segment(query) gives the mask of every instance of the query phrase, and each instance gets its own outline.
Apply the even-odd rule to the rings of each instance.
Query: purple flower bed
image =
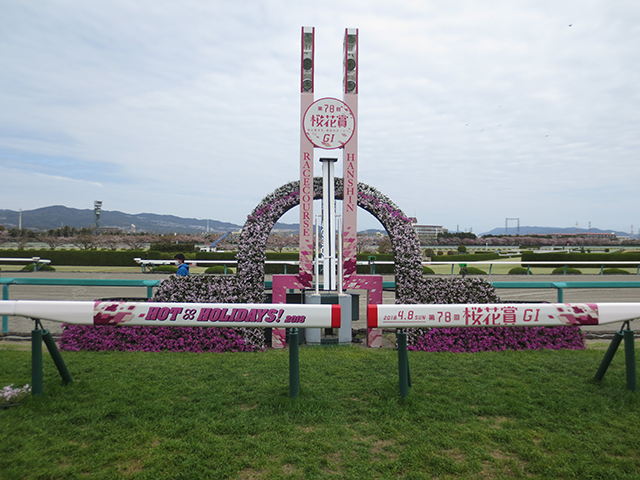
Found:
[[[585,348],[583,332],[578,327],[570,326],[555,326],[553,327],[494,327],[480,328],[476,327],[464,328],[454,328],[410,329],[407,333],[408,350],[417,351],[442,352],[469,352],[513,350],[570,349],[578,350]]]
[[[109,350],[130,351],[218,352],[248,352],[263,351],[265,347],[264,331],[259,328],[232,328],[125,326],[92,326],[66,325],[59,341],[61,350],[70,350],[105,351]],[[170,276],[159,286],[152,300],[160,302],[229,303],[256,303],[257,299],[236,276],[192,276],[186,277]]]
[[[99,326],[67,325],[59,341],[59,345],[62,350],[71,351],[146,351],[157,352],[161,351],[184,352],[244,352],[263,351],[264,342],[255,342],[247,341],[246,335],[238,329],[224,328],[182,327],[113,326],[109,325]]]

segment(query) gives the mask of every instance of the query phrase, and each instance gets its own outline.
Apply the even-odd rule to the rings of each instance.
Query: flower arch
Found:
[[[397,297],[409,302],[409,290],[413,282],[422,280],[421,254],[419,240],[409,220],[395,203],[376,189],[359,181],[357,205],[372,214],[384,227],[390,237],[396,264],[396,275]],[[266,258],[266,243],[270,232],[275,224],[285,213],[300,204],[299,181],[292,181],[280,187],[263,199],[248,217],[241,234],[239,250],[237,255],[238,265],[238,275],[244,278],[245,282],[261,289],[264,276],[264,262]],[[321,199],[323,179],[315,176],[313,184],[314,199]],[[343,199],[343,178],[335,178],[335,195],[338,200]]]
[[[241,303],[261,303],[263,299],[267,239],[274,225],[285,213],[299,204],[300,196],[299,181],[292,181],[278,188],[263,198],[248,216],[242,231],[237,255],[238,267],[236,275],[212,276],[169,277],[158,287],[154,300],[168,302],[175,301]],[[419,240],[409,220],[395,203],[376,189],[359,181],[357,205],[378,219],[389,235],[394,255],[396,291],[396,301],[400,303],[485,303],[499,301],[491,285],[480,279],[455,279],[455,289],[449,280],[437,278],[427,278],[422,275],[421,254]],[[314,200],[322,197],[322,177],[316,177],[313,184]],[[337,199],[343,199],[343,178],[335,178],[335,193]]]

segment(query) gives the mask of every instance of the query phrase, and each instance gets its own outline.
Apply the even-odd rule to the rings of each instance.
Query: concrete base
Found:
[[[339,304],[341,307],[341,326],[338,330],[338,344],[351,344],[352,340],[352,296],[348,294],[339,294],[335,292],[328,291],[315,294],[315,292],[305,292],[305,303],[310,304]],[[305,334],[306,341],[308,345],[318,345],[322,343],[322,329],[316,328],[307,328]]]

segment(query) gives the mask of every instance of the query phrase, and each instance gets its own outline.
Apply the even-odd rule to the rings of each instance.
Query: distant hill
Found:
[[[520,235],[529,235],[533,234],[546,235],[557,233],[571,234],[580,233],[614,233],[618,236],[629,236],[628,232],[609,230],[603,230],[595,228],[585,229],[577,229],[574,227],[565,228],[551,227],[524,226],[516,227],[510,226],[507,233],[510,235],[515,235],[519,232]],[[505,235],[505,227],[499,227],[493,229],[490,231],[480,234],[480,236],[489,235]]]
[[[205,233],[207,229],[207,223],[210,232],[220,233],[241,230],[241,225],[209,219],[182,218],[176,216],[147,213],[129,214],[118,211],[111,211],[103,210],[101,214],[101,227],[115,227],[129,232],[134,224],[136,232],[162,233]],[[86,209],[82,210],[58,205],[22,211],[22,227],[29,230],[44,231],[65,226],[78,228],[91,227],[94,221],[94,214],[92,209]],[[562,233],[577,233],[575,228],[538,227],[520,226],[519,235]],[[0,224],[8,229],[19,227],[19,212],[11,210],[0,209]],[[299,232],[299,224],[278,223],[274,226],[274,230]],[[626,232],[592,228],[590,229],[578,229],[579,232],[606,233],[614,232],[617,236],[629,236]],[[505,233],[504,227],[499,227],[479,235],[501,235]],[[384,233],[384,230],[371,229],[358,232],[367,234]],[[518,231],[517,227],[510,226],[507,233],[514,236]]]
[[[101,227],[114,227],[129,231],[134,224],[136,232],[163,233],[206,233],[208,222],[209,232],[218,232],[237,231],[241,229],[241,225],[209,219],[182,218],[171,215],[163,215],[147,213],[129,214],[117,211],[102,210],[100,223]],[[65,226],[79,228],[92,226],[94,221],[94,212],[90,209],[83,210],[61,206],[50,206],[37,209],[22,211],[22,228],[39,231],[53,229]],[[10,210],[0,210],[0,224],[8,228],[17,228],[19,224],[19,212]],[[299,227],[295,224],[276,223],[274,229],[298,231]]]

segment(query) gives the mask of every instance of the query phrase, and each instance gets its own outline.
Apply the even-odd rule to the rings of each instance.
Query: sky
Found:
[[[639,189],[640,163],[640,3],[635,0],[508,0],[478,1],[284,0],[255,1],[75,0],[22,1],[0,0],[0,209],[27,210],[53,205],[92,209],[94,200],[103,200],[103,210],[166,214],[241,224],[264,196],[299,176],[300,126],[300,43],[302,26],[315,26],[315,98],[342,98],[342,46],[345,28],[359,29],[358,180],[378,189],[418,222],[478,234],[507,225],[596,228],[638,233],[640,229]],[[382,227],[369,213],[359,209],[359,229]],[[297,208],[281,219],[288,223],[298,223]],[[339,152],[316,149],[316,158]]]

